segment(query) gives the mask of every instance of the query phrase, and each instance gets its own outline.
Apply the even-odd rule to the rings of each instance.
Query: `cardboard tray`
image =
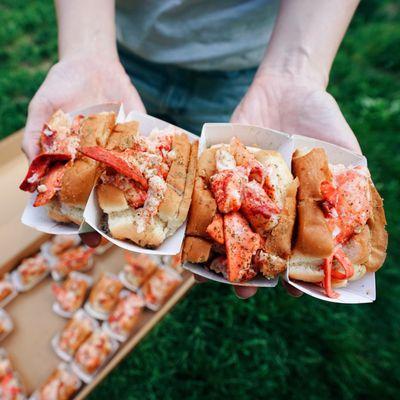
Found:
[[[55,314],[52,309],[53,299],[50,286],[53,280],[49,276],[29,291],[21,294],[4,307],[11,316],[14,323],[14,331],[0,343],[8,352],[15,368],[19,373],[29,395],[42,384],[57,366],[60,361],[51,347],[51,339],[54,334],[62,329],[67,320]],[[0,196],[0,206],[3,211],[0,218],[0,274],[10,271],[25,257],[35,254],[39,249],[41,244],[48,239],[49,235],[44,235],[20,223],[20,214],[26,202],[26,194],[18,190],[18,184],[23,177],[28,164],[19,149],[23,133],[19,132],[0,142],[0,184],[2,188],[2,196]],[[111,360],[99,373],[90,384],[84,385],[74,399],[84,399],[102,379],[123,359],[173,306],[181,299],[194,283],[192,275],[184,271],[183,281],[173,295],[161,309],[156,312],[145,310],[133,334],[118,350]],[[90,274],[96,279],[102,271],[118,272],[124,264],[123,251],[115,247],[95,258],[95,267]]]

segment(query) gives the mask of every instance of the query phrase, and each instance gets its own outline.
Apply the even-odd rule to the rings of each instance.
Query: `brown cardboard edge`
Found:
[[[76,400],[83,400],[111,371],[113,369],[118,365],[150,331],[155,326],[178,302],[195,283],[193,276],[188,276],[181,285],[161,309],[155,313],[153,317],[139,331],[126,342],[124,346],[96,376],[90,384],[85,385],[81,391],[73,398]]]
[[[6,273],[17,267],[18,265],[23,259],[31,256],[40,250],[40,246],[49,239],[51,235],[43,234],[38,239],[34,240],[27,246],[23,248],[1,265],[0,270],[0,276],[2,276]]]
[[[22,129],[0,140],[0,152],[1,154],[0,165],[3,165],[7,163],[22,152],[20,150],[22,142],[23,129]]]

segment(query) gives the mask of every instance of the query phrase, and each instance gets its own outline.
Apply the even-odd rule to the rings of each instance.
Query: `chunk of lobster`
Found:
[[[325,181],[321,183],[321,193],[324,199],[323,207],[333,232],[338,227],[338,233],[335,239],[337,243],[344,243],[363,226],[366,224],[371,215],[372,211],[371,196],[369,186],[369,175],[367,171],[361,167],[357,167],[345,169],[338,166],[334,172],[334,179],[333,183]]]
[[[246,167],[250,173],[248,175],[250,180],[255,180],[263,185],[265,179],[266,173],[265,167],[261,164],[249,150],[236,137],[232,137],[230,144],[230,151],[234,156],[236,162],[238,166]]]
[[[148,183],[146,179],[143,175],[141,171],[136,166],[129,163],[123,158],[119,152],[107,150],[99,146],[94,146],[90,147],[82,147],[79,151],[86,156],[95,160],[103,163],[108,166],[112,168],[117,172],[137,182],[146,190],[148,189]]]
[[[41,183],[38,187],[38,194],[33,205],[35,207],[42,206],[46,204],[54,197],[56,193],[61,187],[62,182],[62,178],[64,174],[65,169],[65,165],[61,163],[56,163],[51,167],[44,178]]]
[[[227,279],[231,282],[240,282],[248,280],[256,276],[258,271],[251,263],[252,257],[261,246],[261,239],[259,235],[253,232],[244,217],[235,211],[224,216],[224,229],[225,243],[227,258]]]
[[[112,185],[124,192],[125,197],[130,207],[135,208],[135,209],[143,206],[147,197],[147,192],[140,187],[135,181],[123,175],[119,174],[108,173],[102,175],[101,180],[103,183]]]
[[[208,226],[206,230],[208,234],[213,240],[219,244],[224,244],[225,240],[224,239],[223,222],[223,218],[221,214],[217,213],[216,213],[212,221]]]
[[[27,173],[24,179],[19,188],[24,191],[34,192],[40,183],[41,179],[46,175],[48,169],[52,163],[62,161],[68,162],[72,158],[71,154],[65,153],[42,153],[35,157],[32,161],[30,165]]]
[[[224,170],[213,175],[210,180],[211,182],[211,189],[217,204],[218,209],[220,212],[225,214],[231,212],[237,211],[241,208],[242,192],[242,188],[245,181],[245,176],[238,171],[228,170]]]
[[[280,211],[274,201],[269,197],[261,186],[257,181],[250,181],[244,185],[242,195],[242,203],[241,210],[248,221],[256,232],[263,236],[275,226],[278,220],[277,217]]]

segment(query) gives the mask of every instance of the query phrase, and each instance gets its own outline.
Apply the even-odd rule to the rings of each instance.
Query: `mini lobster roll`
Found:
[[[192,194],[196,166],[198,141],[191,143],[184,132],[172,127],[162,130],[154,129],[148,137],[139,135],[139,122],[133,121],[116,125],[105,147],[95,146],[82,148],[81,152],[88,157],[102,163],[104,168],[96,187],[99,204],[106,216],[104,228],[114,238],[124,240],[128,239],[142,247],[154,248],[159,246],[166,238],[174,233],[186,220]]]
[[[33,206],[36,207],[45,206],[51,219],[58,222],[81,224],[83,220],[83,211],[95,181],[99,163],[78,152],[79,146],[104,146],[115,124],[115,115],[112,111],[96,114],[86,117],[79,115],[73,118],[59,109],[43,127],[41,133],[39,141],[39,153],[32,161],[24,181],[20,184],[20,189],[26,191],[37,194]]]
[[[273,278],[286,269],[286,263],[291,251],[291,239],[295,217],[297,181],[294,181],[289,169],[281,155],[275,151],[244,146],[235,136],[229,144],[216,145],[205,150],[199,158],[195,184],[183,252],[183,260],[194,263],[203,263],[210,269],[221,274],[229,281],[235,283],[250,280],[260,273],[269,278]]]
[[[291,279],[314,283],[323,287],[326,295],[332,299],[339,296],[333,288],[347,286],[349,282],[362,278],[366,272],[376,272],[385,261],[388,238],[385,228],[386,223],[383,202],[372,181],[367,167],[336,165],[330,164],[323,148],[315,148],[307,152],[296,150],[293,157],[293,169],[295,176],[299,179],[297,239],[290,262],[289,275]]]

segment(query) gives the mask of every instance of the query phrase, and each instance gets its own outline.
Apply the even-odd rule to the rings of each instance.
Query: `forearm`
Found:
[[[328,83],[330,70],[337,51],[353,15],[360,0],[282,0],[276,23],[265,57],[259,68],[258,75],[276,71],[295,76],[299,75],[304,78],[326,87]]]
[[[60,59],[71,57],[82,54],[84,55],[97,54],[108,57],[117,57],[115,29],[115,0],[55,0],[58,23],[59,49],[59,55]]]

